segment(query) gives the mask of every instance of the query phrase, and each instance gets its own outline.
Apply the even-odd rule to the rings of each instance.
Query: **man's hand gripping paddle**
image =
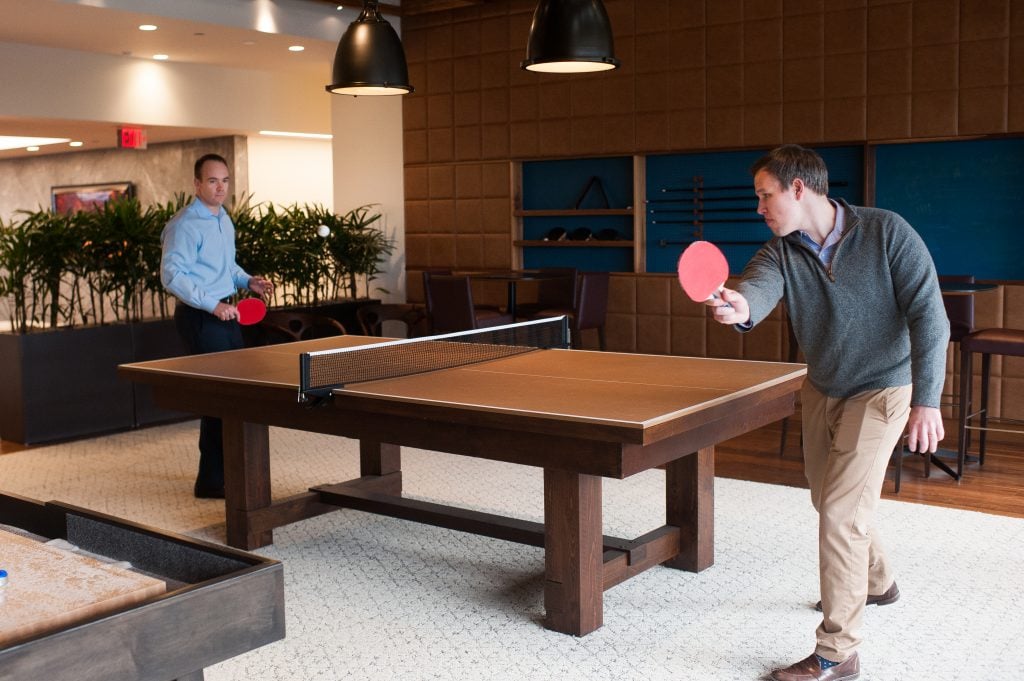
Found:
[[[677,267],[679,281],[684,291],[692,301],[701,303],[713,298],[717,298],[729,274],[728,263],[720,249],[709,241],[694,241],[684,250],[679,259]]]
[[[238,312],[238,320],[239,324],[248,326],[256,324],[263,320],[266,314],[266,306],[263,300],[259,298],[246,298],[239,301],[236,307]]]

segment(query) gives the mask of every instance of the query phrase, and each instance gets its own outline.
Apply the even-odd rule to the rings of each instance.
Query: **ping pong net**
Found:
[[[332,396],[332,390],[356,383],[394,378],[469,365],[544,349],[569,347],[569,331],[567,317],[553,318],[419,338],[403,339],[368,345],[301,353],[300,359],[299,401],[310,406],[319,404]]]

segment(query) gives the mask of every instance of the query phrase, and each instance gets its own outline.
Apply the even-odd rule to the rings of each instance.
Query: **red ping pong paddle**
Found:
[[[704,302],[712,298],[717,298],[729,274],[728,263],[720,249],[709,241],[694,241],[684,250],[679,259],[677,267],[680,284],[687,295],[695,302]]]
[[[246,298],[239,301],[237,305],[238,317],[239,324],[244,325],[253,325],[262,321],[266,313],[266,306],[263,300],[259,298]]]

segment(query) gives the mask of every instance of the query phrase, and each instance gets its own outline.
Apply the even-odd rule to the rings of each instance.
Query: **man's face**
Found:
[[[201,177],[194,180],[196,194],[200,201],[214,212],[218,211],[226,199],[229,185],[229,173],[226,165],[218,161],[211,160],[205,162],[201,169]]]
[[[794,187],[783,187],[777,177],[766,170],[759,170],[755,176],[754,182],[755,193],[758,198],[758,205],[757,212],[764,217],[766,224],[775,236],[785,236],[801,228],[802,211]]]

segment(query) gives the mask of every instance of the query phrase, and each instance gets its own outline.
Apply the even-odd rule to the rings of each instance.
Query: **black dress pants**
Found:
[[[189,306],[179,301],[176,305],[174,317],[177,330],[189,354],[202,354],[242,348],[244,344],[240,326],[236,320],[223,321],[209,313]],[[220,488],[224,486],[222,421],[218,418],[203,416],[200,422],[200,433],[199,440],[200,460],[197,478],[197,486],[205,488]]]

